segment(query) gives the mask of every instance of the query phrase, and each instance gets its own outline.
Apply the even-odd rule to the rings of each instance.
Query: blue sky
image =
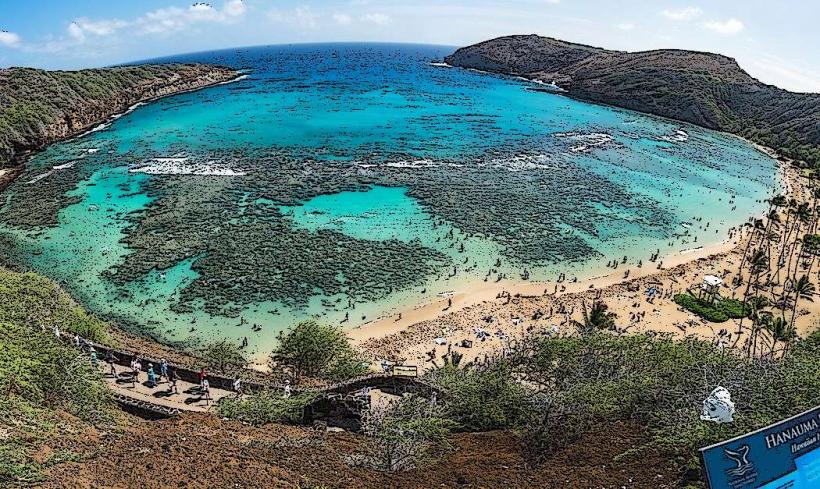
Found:
[[[100,66],[178,53],[249,45],[331,41],[372,41],[415,42],[461,46],[497,36],[516,33],[535,33],[615,49],[634,50],[677,48],[719,52],[735,58],[749,72],[763,81],[793,90],[820,92],[820,28],[820,3],[816,0],[714,0],[708,1],[622,0],[341,0],[212,0],[210,4],[175,0],[0,0],[0,66],[29,66],[66,69]]]

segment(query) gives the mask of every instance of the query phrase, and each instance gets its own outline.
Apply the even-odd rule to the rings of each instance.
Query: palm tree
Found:
[[[744,224],[752,228],[743,253],[741,263],[739,269],[742,272],[745,264],[748,252],[754,238],[756,232],[765,230],[762,219],[756,219],[749,223]]]
[[[794,227],[796,227],[796,236],[799,236],[800,230],[803,224],[807,224],[811,218],[811,212],[807,203],[800,203],[795,211],[795,222]],[[787,254],[789,255],[788,262],[786,269],[786,277],[792,276],[790,271],[792,260],[796,249],[800,243],[799,239],[794,243],[786,243],[783,248],[791,247],[791,252]],[[791,231],[787,239],[788,240],[791,236]]]
[[[784,345],[783,353],[785,354],[791,341],[796,337],[796,332],[783,317],[775,317],[765,326],[771,336],[771,340],[770,357],[774,357],[775,348],[778,341],[782,342]]]
[[[796,318],[796,311],[799,300],[802,299],[813,302],[813,297],[815,293],[815,287],[813,283],[811,283],[807,275],[802,275],[792,286],[792,291],[794,295],[794,299],[792,307],[792,317],[790,323],[793,330]]]
[[[813,234],[807,234],[803,236],[802,251],[812,257],[808,266],[809,274],[813,267],[816,258],[819,253],[820,255],[820,236]]]
[[[769,265],[769,256],[761,249],[757,249],[749,259],[749,270],[750,278],[747,283],[743,298],[744,311],[747,310],[748,305],[747,303],[751,286],[754,281],[756,289],[758,287],[759,278],[761,273],[768,269]],[[737,334],[741,334],[745,315],[741,317]],[[755,280],[751,280],[753,276]]]
[[[763,296],[756,296],[748,299],[748,316],[752,323],[752,330],[747,345],[747,356],[754,356],[756,353],[756,344],[759,331],[765,327],[765,323],[771,319],[771,313],[763,310],[769,305],[769,300]]]
[[[598,330],[614,330],[616,314],[612,312],[608,311],[608,307],[603,301],[595,301],[589,311],[587,310],[586,303],[582,301],[583,319],[583,324],[575,323],[582,328],[582,332],[587,333]]]
[[[781,221],[780,219],[780,215],[774,208],[768,212],[767,219],[766,229],[764,233],[764,239],[767,244],[767,253],[771,256],[771,243],[779,238],[779,232],[774,231],[774,229],[779,229]]]

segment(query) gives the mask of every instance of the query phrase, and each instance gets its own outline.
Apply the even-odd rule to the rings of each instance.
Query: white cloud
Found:
[[[765,83],[773,83],[782,88],[794,91],[803,92],[820,93],[820,73],[808,69],[793,62],[768,53],[756,53],[749,61],[750,74],[751,73]]]
[[[313,29],[317,28],[319,17],[310,7],[298,7],[292,10],[286,11],[273,10],[268,12],[268,18],[272,21],[276,23],[296,24],[304,28]]]
[[[337,13],[332,15],[333,19],[337,24],[342,25],[348,25],[352,23],[352,17],[347,14]]]
[[[128,22],[115,19],[95,21],[85,18],[79,18],[70,24],[67,30],[70,37],[78,41],[83,41],[87,35],[100,36],[108,36],[117,32],[118,30],[128,26]]]
[[[83,47],[74,54],[81,55],[94,52],[120,43],[130,36],[163,34],[185,30],[198,24],[211,23],[231,24],[240,21],[245,14],[247,9],[244,0],[224,0],[221,10],[209,4],[200,2],[192,4],[188,8],[170,7],[153,10],[131,20],[111,19],[91,19],[84,17],[78,18],[69,24],[63,36],[57,37],[49,37],[39,43],[32,43],[20,46],[26,50],[32,52],[40,52],[53,54],[62,53]],[[97,42],[105,38],[105,42]]]
[[[232,23],[243,17],[247,9],[243,0],[227,0],[223,5],[223,9],[217,9],[206,3],[195,3],[186,9],[175,7],[164,8],[149,12],[134,21],[137,31],[144,34],[155,34],[181,30],[197,23],[213,22],[220,23]]]
[[[19,47],[21,41],[20,36],[15,33],[6,31],[0,31],[0,46],[3,46],[13,48]]]
[[[722,35],[733,35],[742,31],[745,27],[742,21],[735,18],[731,18],[723,22],[717,21],[711,21],[704,23],[704,27],[707,29]]]
[[[620,23],[616,25],[617,28],[621,30],[628,31],[634,30],[636,26],[635,25],[634,23],[630,23],[626,22],[628,23]]]
[[[686,7],[681,9],[671,10],[667,9],[662,12],[663,16],[671,20],[678,21],[690,21],[702,15],[704,11],[699,7]]]
[[[365,22],[368,22],[383,26],[391,23],[392,19],[387,15],[379,13],[369,13],[371,14],[366,14],[360,19]]]

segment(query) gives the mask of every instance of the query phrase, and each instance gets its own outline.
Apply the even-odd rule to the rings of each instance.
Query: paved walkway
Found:
[[[152,388],[147,386],[147,372],[140,372],[139,383],[131,383],[130,367],[115,365],[117,377],[113,377],[110,373],[110,363],[100,362],[100,369],[104,372],[106,382],[113,392],[134,399],[148,402],[156,405],[188,411],[205,412],[211,410],[217,401],[222,398],[235,396],[234,392],[222,390],[210,387],[211,400],[207,401],[199,394],[199,385],[177,380],[177,386],[178,394],[169,393],[169,383],[163,379],[157,386]]]

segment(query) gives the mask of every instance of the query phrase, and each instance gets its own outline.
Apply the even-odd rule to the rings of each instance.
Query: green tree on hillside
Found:
[[[271,355],[271,364],[276,365],[281,364],[289,368],[294,378],[297,382],[304,376],[317,377],[329,380],[340,380],[363,374],[367,369],[350,345],[346,334],[339,328],[320,324],[312,320],[300,322],[286,331],[279,334],[279,344]]]

